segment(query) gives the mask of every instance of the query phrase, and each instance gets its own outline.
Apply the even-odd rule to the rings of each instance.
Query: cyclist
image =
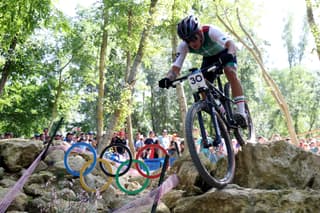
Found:
[[[231,86],[232,91],[232,95],[237,106],[237,110],[234,114],[235,121],[242,127],[247,127],[247,117],[245,111],[245,99],[240,81],[237,76],[236,70],[237,72],[236,48],[235,43],[215,26],[209,25],[200,26],[200,24],[196,16],[190,15],[180,21],[177,26],[177,32],[179,36],[183,41],[178,45],[176,58],[170,70],[167,74],[167,76],[159,81],[159,88],[168,88],[171,86],[172,82],[180,73],[180,71],[187,53],[192,53],[202,55],[203,57],[201,68],[207,67],[219,61],[224,67],[224,72]],[[204,77],[211,82],[214,78],[214,74],[210,73],[206,73]]]

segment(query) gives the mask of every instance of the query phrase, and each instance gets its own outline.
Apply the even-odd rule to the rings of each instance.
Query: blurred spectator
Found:
[[[162,135],[158,137],[160,144],[165,150],[169,150],[168,149],[170,145],[170,139],[168,133],[166,129],[165,128],[162,132]],[[160,154],[163,156],[159,156],[161,157],[164,157],[163,154]]]
[[[304,138],[300,138],[299,141],[299,147],[302,148],[304,147],[304,143],[306,142]]]
[[[311,138],[309,144],[309,149],[311,152],[316,154],[316,152],[317,154],[319,150],[317,146],[316,145],[316,139],[315,138]]]
[[[65,140],[66,142],[71,144],[74,143],[73,136],[75,135],[71,132],[68,132],[66,135],[64,142]]]
[[[158,139],[157,138],[154,131],[152,130],[150,130],[148,136],[144,141],[144,145],[149,145],[158,143]],[[142,155],[143,158],[150,158],[159,157],[159,150],[157,150],[146,148],[148,149],[145,149],[143,154]]]
[[[81,143],[79,142],[88,143],[88,141],[85,141],[87,140],[83,137],[80,137],[78,141],[77,142]],[[88,147],[84,146],[81,145],[80,148],[83,152],[87,150],[85,149]]]
[[[4,139],[8,139],[13,138],[13,133],[11,132],[6,132],[4,135]]]
[[[34,136],[34,139],[37,140],[41,140],[40,134],[38,133],[37,132]]]
[[[263,144],[267,142],[267,139],[263,136],[258,136],[258,143],[259,143]]]
[[[46,141],[45,136],[42,132],[40,135],[40,140],[44,142]]]
[[[92,143],[90,144],[95,143],[97,145],[96,141],[95,134],[93,131],[89,131],[86,136],[87,136],[87,141],[88,139],[89,143]]]
[[[138,152],[144,145],[144,136],[140,134],[139,137],[139,139],[135,142],[134,146],[135,144],[135,150]]]
[[[284,139],[286,140],[285,141],[288,143],[292,143],[291,139],[292,138],[288,137]]]
[[[111,145],[114,145],[121,144],[125,146],[127,145],[127,142],[125,138],[125,132],[123,131],[119,131],[117,135],[118,136],[113,137],[111,141]],[[119,146],[116,149],[119,154],[124,154],[125,151],[124,148],[123,148]]]
[[[180,143],[179,148],[180,146],[180,153],[183,153],[185,148],[184,140],[183,139]]]
[[[49,134],[48,130],[49,132],[48,128],[44,128],[43,131],[43,141],[45,141],[49,140]]]
[[[168,154],[171,156],[177,153],[178,155],[177,151],[180,151],[176,149],[178,148],[178,138],[177,134],[173,134],[171,139],[170,144],[168,148]]]
[[[306,150],[304,151],[309,151],[310,149],[309,148],[309,144],[306,142],[304,142],[302,149]]]
[[[154,131],[152,129],[150,132],[149,130],[148,138],[145,139],[144,144],[146,145],[151,144],[155,144],[157,139],[157,138]]]
[[[54,138],[56,140],[63,140],[63,137],[61,133],[57,132]]]
[[[280,141],[282,139],[279,133],[276,133],[272,135],[270,139],[271,143],[272,142]]]

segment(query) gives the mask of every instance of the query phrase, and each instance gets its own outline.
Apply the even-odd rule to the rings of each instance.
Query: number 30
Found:
[[[195,75],[191,77],[190,76],[190,80],[191,84],[196,84],[197,82],[201,82],[203,80],[202,75]]]

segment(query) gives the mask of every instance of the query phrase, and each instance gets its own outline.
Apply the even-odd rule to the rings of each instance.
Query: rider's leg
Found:
[[[225,74],[227,78],[230,83],[232,92],[232,95],[237,106],[237,111],[235,114],[235,119],[241,126],[245,126],[246,124],[245,102],[245,99],[240,81],[237,75],[237,70],[236,65],[232,66],[227,66],[224,68]]]

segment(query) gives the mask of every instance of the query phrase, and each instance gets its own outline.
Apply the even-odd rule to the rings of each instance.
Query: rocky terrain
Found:
[[[178,186],[164,195],[158,205],[157,212],[169,213],[222,212],[232,212],[236,213],[243,212],[276,212],[280,213],[287,212],[320,212],[320,156],[302,150],[295,146],[283,141],[273,143],[259,144],[247,144],[236,156],[236,174],[233,183],[221,190],[207,187],[200,178],[189,156],[185,156],[177,160],[167,173],[167,177],[173,174],[177,174],[179,181]],[[104,192],[100,194],[94,193],[88,194],[82,188],[78,177],[74,177],[67,172],[64,163],[64,154],[67,147],[63,148],[63,143],[55,140],[54,147],[61,147],[49,151],[47,157],[40,163],[24,185],[22,190],[8,208],[6,212],[110,212],[142,197],[157,186],[158,180],[153,180],[147,189],[138,195],[127,195],[120,191],[113,180],[110,187]],[[6,194],[15,184],[26,170],[40,153],[44,147],[42,143],[38,141],[15,139],[0,140],[0,200],[4,199]],[[104,185],[106,177],[99,171],[98,167],[85,178],[88,184]],[[121,182],[128,188],[139,187],[144,181],[144,177],[131,177],[125,175],[121,177]],[[80,168],[86,160],[84,156],[77,155],[69,162],[72,168]],[[138,209],[133,207],[132,212],[151,212],[151,204]]]

